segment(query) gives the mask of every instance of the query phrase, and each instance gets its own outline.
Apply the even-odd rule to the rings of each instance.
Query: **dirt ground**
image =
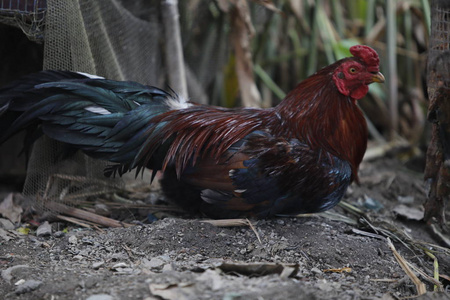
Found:
[[[35,229],[25,236],[15,230],[0,229],[0,299],[81,299],[98,300],[121,299],[384,299],[401,299],[417,295],[416,287],[396,260],[393,251],[389,248],[385,232],[391,232],[394,245],[402,257],[416,269],[415,273],[422,272],[433,278],[433,261],[421,251],[407,243],[400,243],[396,237],[423,242],[443,245],[425,224],[419,221],[425,196],[422,174],[409,170],[396,160],[385,159],[374,162],[363,162],[360,173],[361,185],[352,185],[344,200],[365,211],[370,218],[373,228],[358,222],[358,218],[339,206],[325,214],[264,220],[251,220],[253,226],[219,227],[204,222],[200,218],[168,217],[149,224],[142,224],[126,228],[104,228],[100,230],[82,228],[70,223],[51,221],[52,234],[37,237]],[[428,292],[417,299],[450,299],[450,282],[441,277],[443,291],[435,292],[429,277],[418,275]],[[442,251],[436,251],[440,275],[450,275],[450,256]],[[390,227],[390,231],[380,230]]]

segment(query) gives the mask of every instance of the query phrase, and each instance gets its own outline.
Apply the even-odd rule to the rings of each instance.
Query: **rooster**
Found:
[[[22,129],[27,129],[26,143],[30,144],[44,134],[94,158],[106,160],[111,163],[105,170],[105,176],[120,175],[135,169],[137,175],[145,168],[152,169],[152,180],[158,170],[164,172],[161,181],[162,189],[169,199],[190,211],[199,211],[214,218],[229,218],[246,216],[264,218],[279,215],[320,212],[331,208],[338,203],[351,183],[358,180],[358,168],[366,149],[368,134],[365,119],[356,102],[367,94],[369,83],[385,81],[379,70],[378,54],[369,46],[359,45],[350,48],[352,57],[342,59],[320,70],[297,85],[278,106],[267,109],[245,108],[224,108],[191,103],[171,92],[133,82],[118,82],[87,74],[62,71],[45,71],[25,77],[0,90],[0,144]]]

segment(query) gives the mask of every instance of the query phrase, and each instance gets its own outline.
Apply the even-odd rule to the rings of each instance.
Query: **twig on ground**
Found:
[[[230,227],[247,226],[249,225],[247,221],[247,219],[220,219],[216,220],[202,220],[201,222],[210,224],[217,227]]]
[[[105,231],[98,227],[98,225],[94,223],[87,221],[82,220],[75,218],[65,216],[61,215],[57,215],[56,217],[62,220],[72,223],[76,224],[83,227],[94,229],[101,233],[105,233]]]
[[[378,234],[372,233],[365,231],[354,228],[352,228],[352,232],[356,234],[363,235],[361,236],[366,236],[378,239],[385,240],[385,236],[384,238],[383,236]]]
[[[434,272],[433,271],[434,277],[432,278],[427,275],[428,276],[424,277],[433,282],[435,291],[440,290],[438,291],[443,291],[443,289],[442,285],[439,281],[439,265],[437,257],[429,251],[428,250],[424,250],[425,254],[429,256],[433,260]]]
[[[395,258],[399,264],[400,266],[405,272],[411,280],[412,280],[416,287],[418,295],[421,295],[426,293],[426,288],[424,283],[420,281],[420,280],[414,273],[410,268],[407,261],[398,253],[391,241],[389,237],[387,239],[388,246],[391,250],[393,253]]]
[[[217,227],[228,227],[245,226],[249,226],[255,234],[260,244],[263,245],[259,235],[254,226],[249,219],[221,219],[217,220],[202,220],[201,222],[210,224]]]
[[[259,235],[255,228],[249,219],[246,219],[246,222],[247,220],[249,226],[255,234],[260,244],[263,245]]]

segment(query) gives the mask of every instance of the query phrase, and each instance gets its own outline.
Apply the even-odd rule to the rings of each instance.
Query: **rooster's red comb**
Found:
[[[379,72],[379,58],[377,53],[375,50],[368,46],[362,45],[356,45],[354,46],[353,46],[349,49],[352,55],[359,58],[360,59],[367,65],[367,68],[369,72]]]

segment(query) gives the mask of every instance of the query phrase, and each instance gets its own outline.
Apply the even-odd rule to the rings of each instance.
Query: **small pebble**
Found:
[[[151,269],[160,268],[165,264],[165,262],[159,258],[155,257],[153,258],[151,258],[150,261],[145,261],[144,263],[146,267]]]
[[[285,223],[285,221],[281,219],[278,219],[277,218],[276,223],[280,225],[284,225]]]
[[[68,242],[71,244],[77,244],[78,240],[76,236],[73,235],[69,237]]]
[[[319,269],[317,267],[313,267],[311,270],[311,272],[318,275],[318,274],[322,274],[323,272]]]
[[[100,280],[99,277],[91,276],[89,276],[85,278],[83,282],[84,282],[84,286],[82,286],[86,289],[90,289],[100,285],[99,284]]]
[[[162,272],[169,272],[174,270],[172,264],[168,263],[170,264],[165,264],[163,268],[162,267]]]
[[[121,268],[125,268],[129,267],[126,263],[122,262],[116,264],[111,268],[116,269]]]
[[[92,245],[94,244],[94,242],[93,238],[89,237],[83,237],[81,240],[83,244]]]
[[[103,266],[105,263],[104,261],[99,261],[101,262],[96,262],[92,264],[92,268],[96,270]]]
[[[18,280],[15,284],[17,286],[22,284],[26,282],[24,279],[22,279]]]
[[[60,238],[64,236],[65,234],[65,233],[61,231],[57,231],[52,235],[56,238]]]

